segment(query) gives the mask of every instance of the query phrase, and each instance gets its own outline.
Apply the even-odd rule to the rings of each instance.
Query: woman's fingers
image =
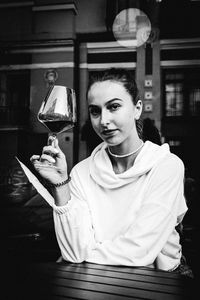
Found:
[[[65,159],[65,155],[60,148],[58,143],[58,139],[56,139],[55,138],[54,143],[53,147],[52,145],[45,146],[43,149],[43,153],[52,155],[52,156],[63,159],[64,157]]]
[[[56,161],[52,156],[47,154],[43,153],[40,158],[40,161],[48,161],[50,163],[55,163]]]
[[[34,162],[39,160],[40,158],[40,156],[38,155],[33,155],[30,159],[30,160],[33,164]]]
[[[45,171],[44,170],[49,167],[57,169],[57,171],[60,170],[59,173],[61,173],[66,172],[67,168],[65,155],[64,154],[60,148],[58,144],[58,140],[56,138],[55,141],[54,146],[50,145],[44,146],[43,149],[41,156],[37,155],[33,155],[30,159],[30,160],[34,166],[40,173],[41,170]]]
[[[43,154],[46,153],[44,154],[48,154],[56,156],[59,152],[55,147],[48,145],[50,146],[47,146],[43,147]]]
[[[30,161],[34,164],[40,163],[46,161],[50,163],[55,163],[56,161],[52,156],[45,154],[40,155],[42,156],[37,155],[33,155],[30,159]]]
[[[59,146],[58,139],[55,139],[54,146],[55,148],[58,152],[57,156],[60,158],[65,158],[65,155],[62,151]]]

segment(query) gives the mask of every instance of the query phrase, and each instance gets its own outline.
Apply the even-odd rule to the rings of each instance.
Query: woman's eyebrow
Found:
[[[109,100],[105,103],[106,105],[112,103],[112,102],[117,100],[122,101],[124,101],[122,99],[118,98],[113,98]],[[97,107],[99,106],[95,104],[91,104],[87,107],[89,108],[93,107]]]
[[[92,104],[91,104],[87,107],[90,108],[98,107],[98,105]]]
[[[122,101],[124,101],[122,99],[118,98],[112,98],[112,99],[107,101],[106,104],[108,104],[112,102],[117,100]]]

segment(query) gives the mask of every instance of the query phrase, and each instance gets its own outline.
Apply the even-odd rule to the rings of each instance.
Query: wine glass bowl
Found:
[[[76,120],[76,100],[75,91],[68,87],[59,85],[55,85],[50,87],[47,93],[45,98],[42,103],[37,116],[39,121],[50,131],[50,138],[47,140],[51,143],[57,136],[60,133],[70,129],[75,126]]]

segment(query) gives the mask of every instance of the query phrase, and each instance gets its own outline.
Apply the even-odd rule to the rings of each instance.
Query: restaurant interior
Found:
[[[185,164],[185,195],[188,206],[188,211],[183,222],[183,250],[196,275],[200,276],[199,245],[198,241],[200,232],[199,202],[200,182],[200,144],[198,140],[200,123],[200,0],[54,0],[2,0],[0,4],[0,174],[0,190],[1,208],[0,212],[1,250],[5,256],[34,261],[56,261],[60,254],[54,231],[52,209],[29,181],[18,163],[16,157],[34,172],[30,163],[30,157],[34,154],[40,154],[47,142],[49,131],[38,120],[37,115],[41,104],[51,84],[66,86],[75,89],[77,105],[77,121],[74,127],[58,135],[59,144],[66,156],[70,171],[75,164],[88,156],[94,148],[100,142],[90,125],[86,100],[87,85],[91,75],[111,67],[123,67],[129,69],[135,76],[143,103],[143,111],[142,118],[151,122],[158,130],[162,143],[168,143],[172,152],[179,156]],[[131,17],[132,12],[143,11],[146,18],[141,19],[142,30],[139,37],[135,35],[134,21]],[[133,44],[125,45],[120,35],[127,34]],[[147,139],[151,139],[150,133]]]

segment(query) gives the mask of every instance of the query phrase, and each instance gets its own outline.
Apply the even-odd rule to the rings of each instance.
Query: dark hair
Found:
[[[97,82],[101,82],[109,80],[121,83],[132,98],[133,103],[135,106],[139,99],[139,93],[135,79],[134,74],[131,72],[125,69],[121,68],[112,68],[102,71],[93,73],[90,79],[89,84],[87,90],[87,94],[86,94],[88,97],[88,93],[92,85]],[[142,128],[143,128],[141,119],[137,120],[136,121],[136,126],[139,137],[142,138]]]
[[[158,129],[155,125],[155,121],[154,120],[149,118],[145,118],[144,120],[143,118],[143,139],[144,141],[148,140],[159,145],[161,145],[161,137]]]

